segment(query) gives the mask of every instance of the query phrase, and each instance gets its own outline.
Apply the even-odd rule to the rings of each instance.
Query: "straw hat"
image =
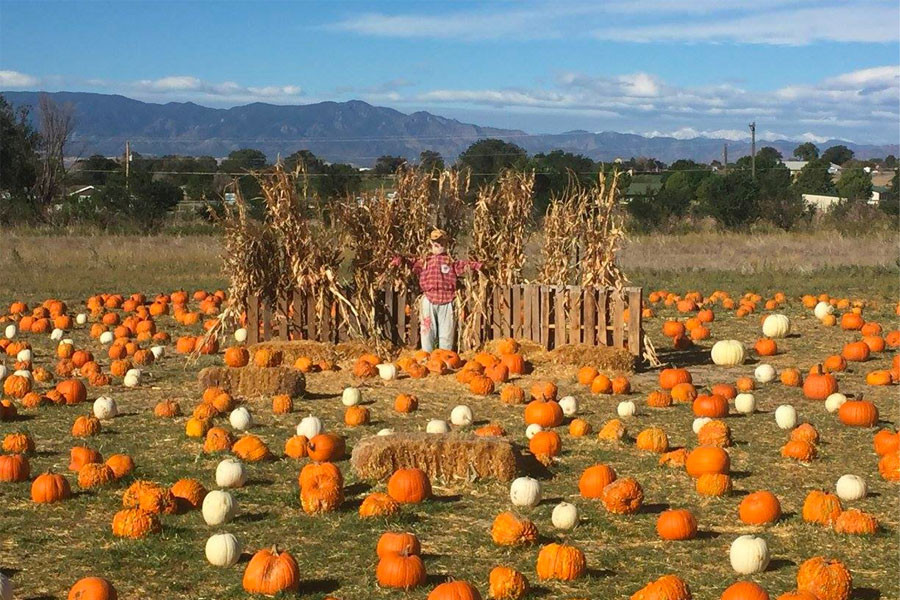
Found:
[[[440,229],[435,229],[430,232],[429,238],[433,242],[442,243],[446,243],[448,240],[448,236],[446,232]]]

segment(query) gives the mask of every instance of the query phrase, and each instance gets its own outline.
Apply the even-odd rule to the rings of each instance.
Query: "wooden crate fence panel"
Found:
[[[462,307],[465,318],[475,318],[478,347],[490,341],[510,336],[535,342],[550,349],[567,344],[602,345],[628,349],[635,357],[642,354],[642,288],[628,287],[623,289],[523,284],[511,286],[497,286],[488,299],[485,318],[477,318],[470,306]],[[246,313],[249,344],[278,338],[336,343],[350,338],[350,328],[342,318],[338,299],[327,294],[320,311],[316,297],[298,291],[279,299],[272,307],[258,297],[250,296]],[[411,291],[386,288],[380,297],[388,335],[394,345],[415,347],[420,343],[418,296]]]

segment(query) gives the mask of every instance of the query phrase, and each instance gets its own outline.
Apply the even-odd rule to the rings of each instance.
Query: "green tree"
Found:
[[[444,159],[439,152],[428,150],[420,152],[419,161],[419,166],[420,168],[429,172],[440,171],[444,169],[445,165]]]
[[[793,182],[793,186],[796,191],[801,194],[832,195],[836,193],[836,189],[833,180],[832,176],[829,172],[830,163],[823,159],[816,159],[808,162],[800,171]]]
[[[893,169],[897,167],[897,158],[891,154],[884,158],[883,166],[889,169]]]
[[[338,163],[324,166],[316,185],[321,198],[325,199],[326,203],[336,199],[343,199],[357,195],[361,187],[361,180],[359,171],[351,165]]]
[[[534,215],[541,215],[545,214],[551,195],[563,192],[572,177],[583,185],[591,185],[596,178],[597,166],[591,158],[559,150],[555,150],[549,153],[540,153],[533,156],[528,162],[527,166],[535,171],[534,198]]]
[[[841,198],[851,202],[866,202],[871,198],[872,192],[872,182],[871,177],[862,167],[857,166],[842,170],[841,176],[836,185],[838,193]]]
[[[29,123],[29,111],[25,106],[15,111],[4,97],[0,94],[0,222],[8,222],[15,219],[23,213],[32,212],[31,191],[35,186],[37,175],[37,159],[35,150],[38,142],[38,136]]]
[[[793,228],[806,211],[801,195],[792,185],[791,174],[788,168],[784,165],[779,163],[758,173],[757,182],[759,192],[758,201],[760,217],[785,230],[789,230]]]
[[[888,187],[888,191],[882,194],[879,199],[879,207],[882,211],[895,218],[900,217],[900,170],[895,170],[893,177]]]
[[[804,161],[811,161],[819,158],[819,149],[813,142],[806,142],[799,145],[793,150],[793,156]]]
[[[219,166],[220,172],[227,173],[239,178],[239,184],[241,192],[245,199],[252,202],[261,196],[261,189],[255,178],[248,172],[262,169],[267,166],[267,160],[264,153],[255,149],[241,149],[231,152],[228,156]]]
[[[377,158],[373,171],[377,175],[390,175],[395,174],[401,165],[405,164],[407,160],[400,156],[383,155]]]
[[[783,156],[777,149],[766,145],[758,150],[756,156],[756,166],[757,174],[776,167],[781,164]],[[735,164],[735,168],[751,170],[752,166],[751,157],[749,155],[740,158]]]
[[[525,150],[514,144],[499,139],[489,138],[475,142],[471,145],[459,156],[457,163],[458,167],[468,169],[471,174],[471,188],[474,193],[481,185],[493,181],[500,172],[507,168],[523,168],[527,160],[527,154]]]
[[[841,165],[853,159],[854,152],[844,145],[836,145],[825,150],[822,154],[822,159],[830,163]]]
[[[75,184],[101,186],[105,185],[111,173],[121,171],[121,165],[116,161],[105,157],[101,155],[93,155],[88,158],[76,161],[74,168],[69,174],[69,181]]]
[[[294,171],[297,166],[301,163],[308,174],[321,173],[324,166],[323,161],[308,150],[304,149],[293,153],[284,159],[284,166],[286,170],[290,172]]]
[[[757,219],[759,215],[758,197],[759,191],[756,183],[752,179],[750,172],[746,170],[731,171],[724,177],[715,176],[705,179],[697,190],[698,210],[699,214],[713,217],[727,227],[734,228],[749,224]]]

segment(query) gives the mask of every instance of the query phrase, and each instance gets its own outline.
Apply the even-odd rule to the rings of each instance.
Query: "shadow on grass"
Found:
[[[459,501],[462,499],[462,495],[456,494],[454,495],[434,496],[430,499],[434,502],[439,503],[454,503]]]
[[[239,515],[233,519],[236,522],[240,522],[253,523],[260,522],[266,519],[269,513],[267,512],[257,512],[255,513],[244,513]]]
[[[708,530],[702,530],[697,533],[696,539],[706,540],[711,539],[715,539],[721,536],[720,532]]]
[[[372,489],[372,485],[362,482],[358,482],[353,484],[349,485],[344,488],[345,495],[350,496],[354,496],[359,494],[368,493]]]
[[[659,514],[669,509],[670,505],[666,503],[653,503],[642,505],[639,511],[640,513],[649,514]]]
[[[522,454],[517,457],[517,470],[524,475],[540,480],[547,480],[552,479],[554,475],[547,467],[542,464],[531,454]]]
[[[771,572],[778,571],[784,568],[789,567],[793,567],[798,564],[794,561],[789,559],[778,558],[770,561],[767,568],[766,567],[766,572]]]
[[[311,393],[307,391],[302,395],[302,399],[307,400],[323,400],[330,399],[339,398],[341,394],[315,393]]]
[[[746,471],[731,471],[730,475],[732,479],[744,479],[750,476],[752,472]]]
[[[872,588],[854,588],[851,596],[851,600],[879,600],[882,596],[880,591]]]
[[[340,586],[339,580],[334,579],[314,579],[310,580],[300,580],[300,592],[297,594],[301,597],[313,595],[318,598],[322,594],[328,594],[337,590]]]

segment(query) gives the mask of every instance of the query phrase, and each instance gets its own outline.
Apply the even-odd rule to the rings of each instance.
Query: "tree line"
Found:
[[[792,155],[808,163],[793,177],[776,148],[762,147],[755,156],[755,175],[749,155],[727,165],[678,160],[669,165],[645,156],[606,164],[563,150],[529,155],[522,147],[499,139],[483,139],[472,144],[458,156],[453,167],[469,170],[473,198],[478,187],[491,182],[505,168],[535,171],[534,218],[541,219],[552,197],[573,183],[590,184],[601,171],[621,170],[624,205],[634,227],[651,231],[690,218],[712,218],[727,228],[739,228],[762,220],[788,230],[811,217],[811,210],[802,199],[802,194],[837,195],[843,199],[834,210],[848,213],[867,203],[872,193],[872,180],[865,167],[896,169],[888,193],[883,195],[878,207],[896,220],[900,209],[895,156],[878,161],[855,161],[852,150],[836,145],[822,152],[811,142],[798,145]],[[156,229],[182,200],[189,200],[204,208],[218,204],[236,184],[245,198],[262,211],[257,181],[248,173],[271,166],[268,157],[256,148],[237,149],[220,161],[210,156],[173,156],[151,157],[133,153],[126,179],[124,162],[95,154],[65,166],[65,151],[74,123],[71,108],[57,106],[45,95],[38,106],[38,131],[30,126],[27,108],[16,111],[0,95],[0,223],[36,222],[49,224],[92,223],[106,228],[126,224],[143,229]],[[390,176],[409,161],[401,156],[379,156],[371,170],[361,170],[351,164],[329,163],[307,150],[299,150],[282,159],[287,169],[303,167],[308,192],[323,200],[353,197],[390,185]],[[426,150],[412,163],[419,168],[437,172],[446,167],[445,159],[437,152]],[[91,194],[71,194],[76,186],[94,186]],[[837,181],[828,170],[833,163],[843,167]]]

